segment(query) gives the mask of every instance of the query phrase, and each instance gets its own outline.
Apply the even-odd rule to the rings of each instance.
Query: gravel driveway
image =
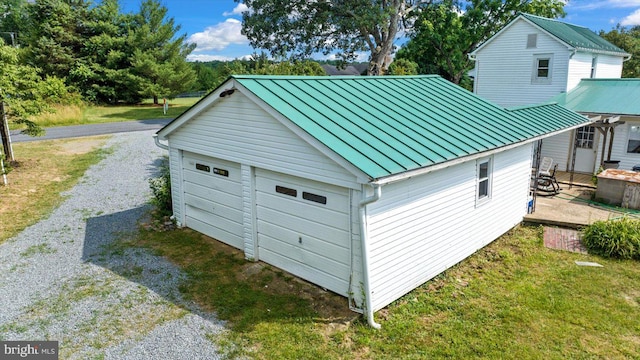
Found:
[[[76,186],[66,194],[67,198],[48,218],[28,228],[17,236],[0,245],[0,340],[58,340],[60,345],[60,359],[215,359],[221,356],[212,340],[225,331],[223,324],[212,315],[201,313],[179,296],[178,285],[185,277],[180,270],[165,260],[140,249],[119,247],[115,239],[125,233],[135,230],[140,217],[146,213],[150,194],[148,178],[154,176],[159,162],[167,152],[155,146],[152,137],[153,131],[115,134],[106,146],[113,150],[107,158],[90,168]]]

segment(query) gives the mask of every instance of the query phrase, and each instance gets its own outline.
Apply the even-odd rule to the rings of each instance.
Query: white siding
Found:
[[[543,102],[566,90],[568,73],[568,66],[570,51],[555,39],[539,30],[521,19],[511,25],[511,27],[499,34],[477,53],[476,93],[482,97],[503,106],[514,106],[531,104]],[[536,54],[553,54],[552,73],[552,81],[550,85],[532,84],[533,59]],[[537,33],[537,48],[527,49],[527,35]]]
[[[587,52],[579,51],[571,57],[569,64],[569,74],[566,91],[570,91],[577,86],[581,79],[591,77],[591,72],[592,60],[595,55],[596,61],[595,78],[620,78],[622,73],[623,57],[617,56],[598,54]]]
[[[183,226],[185,222],[184,202],[182,168],[182,152],[174,147],[170,147],[169,154],[169,159],[171,183],[171,190],[172,200],[173,214],[178,226]]]
[[[571,58],[569,62],[569,72],[566,91],[570,91],[572,89],[577,86],[581,79],[586,78],[590,78],[591,72],[592,61],[594,54],[587,52],[576,52]]]
[[[362,312],[366,308],[365,304],[365,300],[363,296],[365,294],[364,287],[363,265],[362,258],[362,246],[360,222],[360,208],[359,204],[362,198],[362,191],[351,190],[350,194],[351,198],[351,220],[350,224],[351,230],[351,253],[350,294],[351,299],[350,308],[355,311]]]
[[[623,65],[623,57],[618,56],[606,55],[598,55],[597,64],[596,74],[595,78],[621,78]]]
[[[633,166],[640,165],[640,153],[627,153],[627,147],[629,135],[629,126],[640,126],[640,119],[628,117],[621,117],[620,121],[624,121],[627,123],[617,126],[615,129],[614,142],[611,156],[611,160],[620,160],[619,169],[631,170]]]
[[[368,226],[370,239],[371,259],[370,268],[373,309],[378,310],[475,252],[521,222],[526,211],[531,163],[531,146],[527,145],[497,154],[493,157],[492,194],[491,200],[476,207],[476,161],[471,161],[429,174],[383,186],[381,200],[368,206]]]
[[[226,97],[182,126],[169,136],[169,142],[172,147],[259,168],[285,172],[297,176],[352,188],[359,188],[355,176],[303,140],[246,97],[239,91],[230,96]]]
[[[569,131],[550,137],[546,138],[542,141],[541,157],[548,157],[553,158],[554,164],[558,164],[558,171],[568,171],[570,166],[569,162],[571,158],[570,149],[570,144],[575,132]]]
[[[258,259],[259,256],[256,249],[257,247],[256,221],[255,206],[255,185],[253,168],[246,165],[241,165],[241,172],[243,212],[243,234],[245,258],[253,260]]]

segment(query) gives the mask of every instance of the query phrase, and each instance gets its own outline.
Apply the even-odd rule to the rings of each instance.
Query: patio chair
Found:
[[[537,195],[544,196],[550,196],[557,195],[561,189],[555,177],[555,174],[557,170],[557,164],[553,164],[553,159],[548,157],[543,157],[543,159],[541,160],[536,181],[536,191]]]

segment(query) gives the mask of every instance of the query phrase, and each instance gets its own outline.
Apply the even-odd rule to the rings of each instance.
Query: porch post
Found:
[[[571,189],[573,184],[574,172],[575,166],[576,154],[578,142],[578,134],[577,130],[573,130],[574,134],[574,139],[572,152],[572,156],[570,170],[570,180],[569,189]]]

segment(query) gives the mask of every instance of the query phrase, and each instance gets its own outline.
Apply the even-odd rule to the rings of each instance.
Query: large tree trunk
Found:
[[[154,105],[158,105],[159,104],[158,97],[159,96],[155,95],[153,97],[153,101]]]
[[[393,7],[392,13],[386,26],[377,26],[374,29],[370,29],[370,33],[365,35],[371,51],[371,56],[369,65],[368,74],[374,76],[381,75],[385,75],[388,67],[392,60],[391,56],[394,46],[394,40],[398,30],[399,22],[403,16],[401,14],[404,1],[396,1],[388,5]]]

